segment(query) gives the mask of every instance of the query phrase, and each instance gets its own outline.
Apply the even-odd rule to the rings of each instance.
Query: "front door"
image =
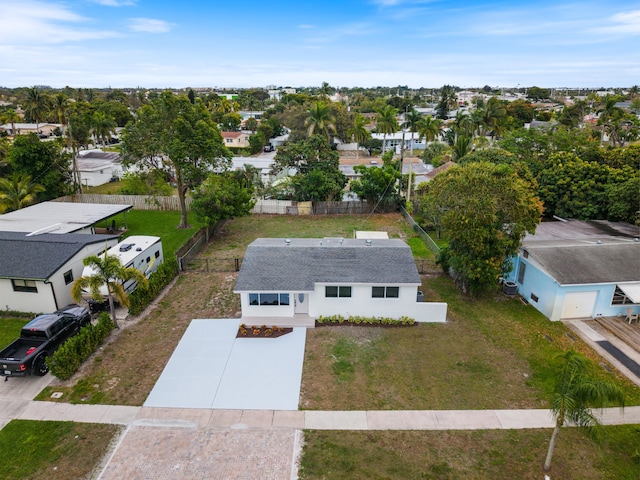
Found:
[[[306,293],[295,293],[294,296],[294,314],[308,314],[309,310],[308,305],[308,298]]]

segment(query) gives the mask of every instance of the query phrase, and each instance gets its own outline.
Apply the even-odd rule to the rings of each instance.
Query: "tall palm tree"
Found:
[[[382,154],[384,154],[386,143],[386,138],[387,134],[398,132],[399,126],[396,116],[399,110],[387,104],[383,107],[376,109],[376,128],[378,133],[383,133],[383,139]]]
[[[421,114],[414,109],[411,110],[411,111],[405,114],[405,120],[402,126],[405,130],[408,128],[411,134],[410,152],[410,156],[413,157],[413,143],[414,145],[413,137],[413,133],[418,132],[420,122],[422,118]]]
[[[54,110],[58,118],[58,122],[63,125],[63,130],[66,125],[67,114],[66,114],[70,104],[69,99],[63,92],[58,92],[52,99],[52,110]]]
[[[102,256],[93,255],[85,258],[82,263],[93,270],[93,274],[76,279],[71,288],[71,296],[77,302],[81,301],[83,292],[87,290],[93,299],[100,302],[104,301],[103,287],[106,286],[107,295],[112,319],[116,328],[120,328],[116,320],[114,298],[124,307],[129,307],[129,297],[123,286],[126,281],[133,280],[145,289],[148,285],[148,280],[140,270],[132,267],[124,267],[116,256],[108,255],[105,247],[105,252]]]
[[[559,370],[553,397],[552,409],[556,423],[550,440],[548,452],[544,465],[544,470],[549,471],[551,467],[551,462],[558,435],[567,420],[581,427],[592,428],[599,425],[599,421],[592,413],[591,408],[599,408],[608,403],[614,402],[624,407],[624,392],[617,386],[607,381],[599,379],[593,374],[591,362],[581,354],[573,350],[565,353],[560,356],[562,362]]]
[[[93,114],[91,122],[92,124],[92,130],[96,143],[101,140],[103,145],[106,145],[115,131],[117,126],[116,122],[104,112],[98,111]]]
[[[440,129],[442,125],[442,120],[428,116],[420,120],[418,133],[420,139],[424,137],[428,142],[436,140],[440,135]]]
[[[332,88],[329,84],[328,82],[322,82],[322,84],[319,90],[319,95],[321,100],[326,102],[328,100],[330,93],[331,95]]]
[[[304,124],[308,127],[308,135],[319,134],[323,134],[329,142],[330,139],[330,131],[336,132],[336,128],[333,122],[335,121],[331,114],[331,110],[329,106],[323,102],[319,101],[316,101],[311,108],[307,110],[308,116]]]
[[[367,120],[363,115],[357,114],[354,119],[353,127],[347,131],[347,135],[348,135],[356,142],[356,146],[357,158],[359,158],[359,145],[371,137],[370,133],[365,127]]]
[[[42,192],[46,189],[42,185],[31,183],[31,177],[27,175],[16,174],[9,178],[0,178],[0,214],[7,210],[11,211],[18,210],[35,202],[38,193]]]
[[[496,98],[492,97],[487,103],[484,109],[482,109],[482,122],[483,124],[494,139],[499,137],[503,130],[502,124],[507,115],[504,105]]]
[[[23,108],[36,123],[36,132],[39,133],[39,124],[41,120],[43,120],[50,110],[51,101],[49,96],[36,87],[32,87],[27,90],[27,97],[24,102]]]

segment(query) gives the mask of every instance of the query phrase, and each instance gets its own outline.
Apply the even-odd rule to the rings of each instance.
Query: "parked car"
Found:
[[[44,376],[49,369],[45,359],[54,353],[56,349],[69,338],[79,332],[81,328],[89,323],[91,319],[89,311],[85,308],[76,304],[71,304],[53,313],[39,315],[24,326],[21,331],[20,337],[0,352],[0,375],[5,376],[5,381],[11,376],[26,376],[31,375]]]
[[[275,147],[273,145],[269,144],[267,145],[265,145],[263,150],[265,151],[263,152],[271,152],[275,150]]]

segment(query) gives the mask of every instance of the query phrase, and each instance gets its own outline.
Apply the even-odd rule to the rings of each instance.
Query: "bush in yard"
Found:
[[[164,261],[150,277],[147,288],[138,287],[130,294],[129,299],[130,304],[129,309],[129,313],[133,315],[139,315],[149,303],[158,296],[162,289],[176,277],[178,273],[178,266],[177,261],[173,256]]]
[[[398,326],[402,325],[409,326],[416,324],[415,319],[409,317],[403,316],[399,319],[395,319],[387,317],[373,317],[351,316],[345,319],[342,315],[334,315],[332,316],[321,316],[317,317],[316,321],[319,325],[326,324],[340,324],[347,323],[353,325],[360,325],[364,324],[369,325],[389,325]]]
[[[100,314],[97,325],[89,324],[81,329],[78,334],[68,339],[52,356],[46,360],[52,374],[58,378],[64,380],[70,378],[78,369],[83,362],[102,344],[104,340],[111,332],[115,326],[110,316],[106,311]]]

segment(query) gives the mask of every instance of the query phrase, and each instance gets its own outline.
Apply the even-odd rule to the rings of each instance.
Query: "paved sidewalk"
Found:
[[[60,403],[32,401],[27,404],[24,409],[16,418],[36,420],[65,420],[92,423],[106,423],[126,425],[189,428],[206,427],[240,429],[264,428],[285,428],[321,430],[468,430],[503,429],[553,428],[554,424],[551,411],[546,409],[524,410],[409,410],[367,411],[318,411],[264,410],[224,410],[161,408],[99,405],[76,405]],[[624,409],[614,408],[595,410],[596,415],[605,425],[640,424],[640,406],[632,406]]]

